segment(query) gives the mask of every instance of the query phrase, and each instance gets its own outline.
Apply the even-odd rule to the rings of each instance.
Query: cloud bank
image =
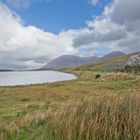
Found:
[[[1,3],[0,4],[0,68],[15,68],[19,69],[20,68],[36,68],[46,63],[47,61],[63,54],[71,54],[75,53],[75,51],[72,46],[72,36],[74,36],[74,31],[60,32],[58,36],[52,33],[48,32],[46,32],[34,26],[24,26],[22,20],[17,14],[12,11],[5,5]]]
[[[133,0],[135,1],[129,0],[114,0],[110,5],[106,6],[104,11],[102,15],[97,17],[92,21],[88,21],[87,24],[88,26],[86,31],[81,34],[80,34],[73,40],[73,44],[75,48],[81,47],[84,48],[89,47],[95,49],[98,47],[105,46],[108,48],[112,50],[118,50],[126,52],[130,52],[139,51],[140,49],[140,13],[140,1],[138,0]]]
[[[18,14],[13,11],[6,5],[0,2],[0,69],[4,68],[9,69],[27,69],[36,68],[40,67],[52,59],[61,55],[66,54],[71,54],[82,55],[87,56],[97,54],[101,55],[104,49],[109,51],[118,50],[122,51],[127,53],[130,52],[140,51],[140,5],[140,0],[114,0],[112,3],[106,6],[102,14],[91,21],[87,21],[87,27],[80,29],[76,30],[70,29],[69,30],[60,32],[58,35],[48,32],[46,32],[34,26],[25,26],[24,23]]]

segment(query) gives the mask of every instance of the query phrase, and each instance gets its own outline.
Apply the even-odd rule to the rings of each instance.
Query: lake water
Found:
[[[43,83],[47,83],[60,81],[71,80],[76,79],[76,75],[75,77],[74,75],[60,72],[52,71],[25,71],[19,72],[15,71],[17,72],[0,72],[0,86],[7,86],[24,85],[34,84]]]

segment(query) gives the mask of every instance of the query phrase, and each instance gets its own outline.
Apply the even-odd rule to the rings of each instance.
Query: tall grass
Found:
[[[112,96],[106,95],[108,96],[98,97],[89,97],[83,101],[78,101],[80,102],[74,103],[72,102],[66,105],[63,105],[55,114],[53,118],[53,121],[51,121],[50,126],[52,127],[52,131],[55,137],[55,139],[59,138],[65,140],[99,140],[121,140],[138,140],[140,137],[140,96],[138,95],[116,96]]]
[[[32,125],[37,125],[37,127],[43,126],[40,131],[44,131],[40,135],[39,139],[46,140],[139,140],[140,138],[140,95],[135,93],[135,94],[114,95],[109,93],[107,94],[87,96],[85,99],[80,99],[76,101],[69,101],[68,103],[64,103],[58,110],[52,110],[50,109],[45,112],[40,113],[32,115],[27,115],[23,120],[17,120],[11,124],[1,127],[2,133],[1,131],[1,136],[4,136],[4,132],[10,135],[16,134],[14,138],[21,133],[25,131],[20,132],[21,127],[24,131],[27,127],[30,133],[28,134],[31,135],[36,132],[30,131]]]

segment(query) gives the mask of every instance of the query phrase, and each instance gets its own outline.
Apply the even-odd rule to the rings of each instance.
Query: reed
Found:
[[[48,138],[46,139],[53,140],[107,140],[105,139],[112,140],[138,140],[140,137],[140,95],[138,94],[115,95],[109,94],[104,94],[106,95],[88,96],[84,99],[75,101],[70,101],[61,105],[61,106],[57,111],[50,109],[45,112],[39,112],[33,115],[29,114],[24,118],[20,120],[17,120],[6,126],[0,126],[4,133],[10,136],[14,134],[18,135],[23,132],[20,132],[21,129],[26,130],[28,127],[29,133],[33,125],[35,125],[38,127],[43,126],[42,130],[46,132],[41,134],[43,139]],[[34,135],[35,135],[35,131],[31,131]],[[47,137],[46,137],[46,133],[47,133]]]

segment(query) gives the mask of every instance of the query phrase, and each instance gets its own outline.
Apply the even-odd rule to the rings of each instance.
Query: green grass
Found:
[[[50,84],[45,84],[25,86],[9,87],[0,87],[0,139],[3,140],[139,140],[140,136],[140,77],[127,74],[120,73],[100,74],[100,78],[96,79],[97,74],[93,71],[98,65],[89,65],[76,68],[63,70],[63,71],[73,73],[79,78],[76,80],[62,82],[58,82]],[[120,58],[116,61],[122,62],[124,59]],[[105,63],[111,63],[111,59],[110,62]]]

